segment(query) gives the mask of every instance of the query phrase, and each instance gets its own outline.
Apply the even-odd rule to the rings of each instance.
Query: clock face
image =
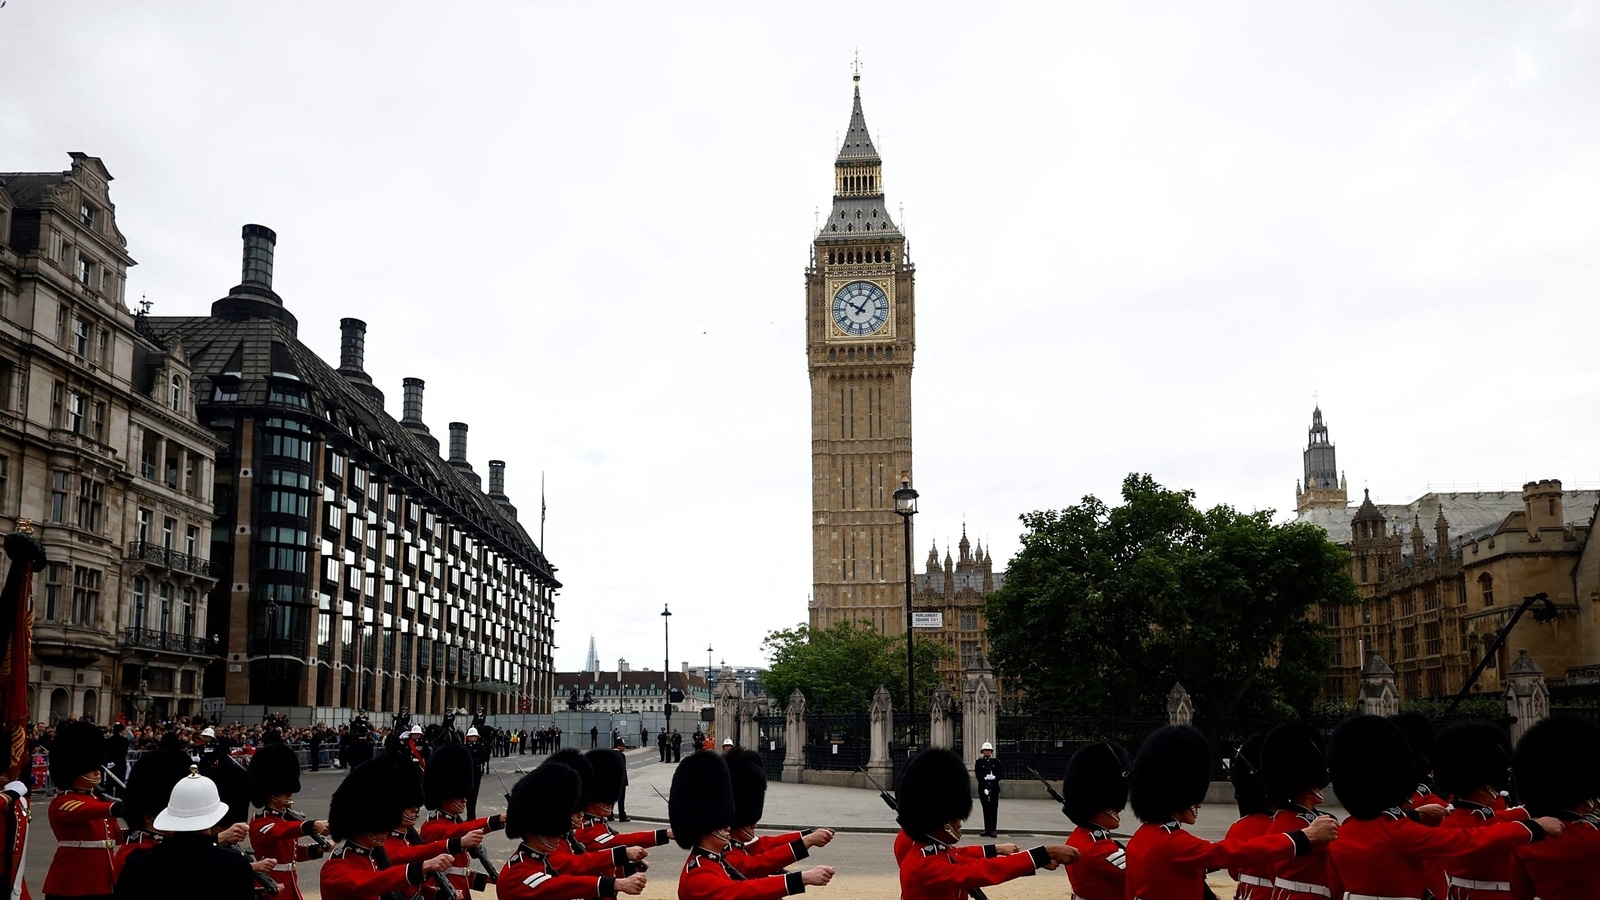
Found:
[[[889,300],[882,288],[872,282],[856,281],[847,284],[839,290],[832,302],[832,313],[835,324],[844,334],[854,336],[867,336],[878,332],[887,323],[890,312]]]

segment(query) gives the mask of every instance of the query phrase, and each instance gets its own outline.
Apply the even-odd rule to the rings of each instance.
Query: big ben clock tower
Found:
[[[813,522],[814,584],[809,617],[812,628],[825,628],[843,618],[871,625],[885,635],[904,632],[905,561],[902,523],[894,511],[893,493],[912,469],[911,384],[914,343],[914,268],[908,257],[904,238],[890,217],[884,196],[881,161],[865,124],[857,75],[849,127],[835,164],[835,187],[831,212],[814,239],[812,264],[806,270],[807,355],[812,395]]]

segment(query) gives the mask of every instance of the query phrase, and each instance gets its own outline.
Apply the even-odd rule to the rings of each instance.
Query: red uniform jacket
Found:
[[[773,900],[805,891],[801,873],[795,872],[749,879],[728,864],[722,855],[695,846],[691,851],[681,873],[678,888],[678,900]]]
[[[616,846],[635,846],[649,848],[663,845],[668,842],[667,829],[620,834],[610,827],[606,819],[585,814],[583,818],[583,823],[574,833],[575,839],[589,851],[607,849]]]
[[[1037,868],[1048,864],[1049,858],[1042,846],[1011,855],[987,857],[969,852],[956,854],[950,846],[937,842],[916,841],[913,849],[902,858],[899,865],[902,900],[964,900],[971,889],[995,885],[1021,876],[1032,875]]]
[[[43,894],[61,897],[112,894],[115,882],[115,850],[123,835],[117,818],[120,814],[121,802],[104,800],[89,791],[71,789],[60,794],[52,800],[48,808],[48,820],[58,843],[43,886]]]
[[[1183,830],[1181,823],[1173,821],[1162,825],[1142,824],[1127,845],[1127,877],[1125,897],[1129,900],[1201,900],[1205,891],[1205,874],[1208,870],[1222,868],[1244,868],[1283,861],[1311,851],[1309,840],[1300,832],[1268,834],[1246,840],[1206,841]]]
[[[1449,884],[1449,897],[1453,900],[1493,900],[1504,897],[1510,890],[1512,854],[1485,853],[1464,857],[1454,857],[1443,862]],[[1456,800],[1440,827],[1455,829],[1472,829],[1502,821],[1520,821],[1529,818],[1523,808],[1501,809],[1464,800]]]
[[[1273,892],[1274,865],[1269,863],[1244,866],[1230,869],[1229,874],[1238,884],[1235,896],[1236,900],[1270,900]],[[1225,836],[1227,840],[1248,840],[1270,833],[1288,830],[1273,827],[1273,813],[1253,813],[1235,821]]]
[[[1275,900],[1321,900],[1329,895],[1323,893],[1328,883],[1326,845],[1312,847],[1310,853],[1280,862],[1270,869],[1276,890],[1272,895]],[[1326,813],[1319,809],[1309,809],[1292,805],[1276,812],[1272,821],[1272,831],[1288,833],[1301,830]]]
[[[443,811],[433,811],[420,828],[420,837],[425,842],[447,841],[452,838],[460,838],[472,831],[481,830],[487,832],[497,831],[503,827],[503,817],[498,815],[469,821],[465,821]],[[446,874],[460,897],[469,898],[472,890],[483,890],[487,883],[487,877],[483,872],[474,870],[470,854],[464,850],[455,854],[451,869]]]
[[[733,841],[723,855],[726,863],[747,877],[752,878],[774,874],[809,856],[809,848],[805,846],[803,836],[799,831],[773,837],[754,837],[748,842]]]
[[[30,802],[25,793],[0,790],[0,832],[9,837],[9,844],[0,848],[4,850],[4,859],[10,861],[9,866],[0,862],[0,892],[9,892],[16,888],[19,900],[29,900],[30,894],[23,875],[25,851],[30,823]]]
[[[1346,892],[1387,897],[1420,898],[1425,890],[1437,894],[1440,860],[1470,854],[1503,853],[1543,837],[1543,829],[1533,822],[1502,822],[1471,829],[1429,827],[1410,820],[1396,807],[1370,820],[1347,819],[1341,826],[1338,838],[1329,845],[1329,888],[1336,898]]]
[[[447,853],[453,855],[462,852],[461,841],[459,837],[430,842],[424,841],[414,827],[399,831],[392,831],[387,834],[383,848],[390,865],[398,865],[426,859],[436,855]]]
[[[323,865],[320,874],[320,889],[322,900],[374,900],[385,894],[402,890],[409,897],[416,888],[424,885],[424,875],[420,861],[402,865],[390,863],[382,848],[369,848],[347,841],[336,850]]]
[[[630,864],[627,859],[627,846],[617,846],[607,850],[588,851],[569,834],[547,856],[550,864],[563,873],[575,875],[602,875],[614,877],[619,873],[625,876],[643,864]]]
[[[947,851],[956,856],[971,856],[985,858],[992,858],[1000,855],[995,845],[947,845]],[[893,853],[897,865],[903,862],[906,856],[914,850],[922,846],[903,831],[897,833],[893,846]]]
[[[143,830],[135,830],[127,833],[122,844],[118,846],[113,860],[114,878],[119,877],[128,857],[136,852],[152,848],[161,842],[163,836]]]
[[[1600,887],[1600,816],[1592,813],[1584,816],[1563,814],[1565,829],[1560,837],[1517,848],[1513,851],[1510,877],[1512,897],[1516,900],[1593,900]]]
[[[1069,835],[1065,843],[1079,851],[1079,859],[1065,867],[1073,895],[1084,900],[1125,900],[1126,853],[1124,847],[1107,830],[1086,828],[1079,826]]]
[[[257,859],[273,859],[278,862],[270,876],[284,889],[276,895],[277,900],[303,900],[298,887],[297,863],[322,857],[324,851],[318,847],[299,844],[300,837],[314,833],[313,820],[293,821],[282,812],[269,807],[249,822],[249,841]]]
[[[550,856],[536,851],[524,844],[519,844],[516,852],[501,870],[496,889],[497,896],[503,900],[598,900],[616,895],[614,879],[608,876],[584,876],[565,874],[557,869]]]

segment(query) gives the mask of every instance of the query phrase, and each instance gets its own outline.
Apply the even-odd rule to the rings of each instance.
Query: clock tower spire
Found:
[[[834,165],[832,209],[815,234],[811,263],[806,270],[806,324],[808,365],[812,394],[813,526],[814,581],[809,625],[822,629],[842,619],[871,625],[884,634],[904,632],[905,561],[902,523],[894,511],[893,493],[912,471],[911,376],[914,351],[914,268],[907,255],[904,237],[890,216],[885,197],[881,158],[866,127],[857,67],[849,126]]]

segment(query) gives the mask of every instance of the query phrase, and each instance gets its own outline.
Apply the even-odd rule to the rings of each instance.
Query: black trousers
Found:
[[[980,804],[982,809],[984,824],[984,832],[988,834],[995,834],[999,799],[998,795],[986,795],[980,792]]]
[[[626,822],[629,818],[627,814],[625,805],[627,786],[623,785],[620,790],[617,802],[613,811],[616,817]]]
[[[481,786],[482,774],[479,773],[474,776],[472,790],[467,799],[468,810],[467,815],[468,820],[474,820],[478,818],[476,814],[476,807],[479,791]]]

